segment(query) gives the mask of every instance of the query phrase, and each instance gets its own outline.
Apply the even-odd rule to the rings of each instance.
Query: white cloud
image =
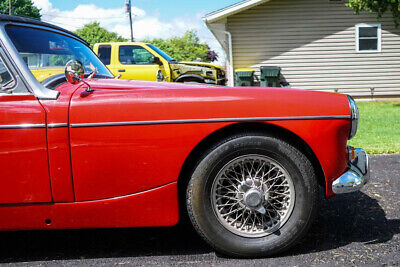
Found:
[[[113,8],[102,8],[93,4],[81,4],[71,10],[61,10],[54,8],[49,0],[33,0],[34,5],[41,9],[42,20],[54,24],[72,31],[74,31],[82,27],[86,24],[96,21],[100,22],[100,25],[108,30],[113,31],[126,38],[130,38],[130,31],[129,20],[125,12],[125,7]],[[140,8],[132,7],[132,14],[134,14],[133,30],[135,40],[139,41],[144,39],[161,38],[165,38],[182,35],[188,30],[193,29],[197,31],[201,40],[209,44],[212,49],[216,50],[220,57],[220,62],[224,62],[224,56],[223,51],[218,43],[202,22],[201,18],[204,14],[200,13],[196,14],[194,18],[184,16],[176,18],[170,21],[163,21],[157,13],[150,15]]]
[[[33,1],[35,6],[39,8],[40,8],[42,13],[44,12],[46,13],[52,10],[52,4],[48,1],[50,0],[35,0]]]

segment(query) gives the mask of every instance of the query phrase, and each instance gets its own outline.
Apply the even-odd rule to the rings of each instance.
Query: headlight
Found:
[[[351,111],[351,127],[350,131],[349,140],[353,138],[356,134],[358,129],[359,119],[359,110],[357,105],[355,101],[352,97],[348,95],[349,102]]]

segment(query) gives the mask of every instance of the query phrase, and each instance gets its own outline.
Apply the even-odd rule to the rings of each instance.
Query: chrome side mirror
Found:
[[[71,60],[67,62],[65,68],[65,76],[67,81],[72,84],[76,84],[80,82],[84,77],[84,74],[85,72],[83,64],[78,60]]]
[[[67,81],[72,84],[76,84],[80,82],[82,82],[88,86],[87,90],[85,91],[90,93],[94,91],[88,83],[83,80],[84,79],[85,71],[84,67],[81,61],[77,60],[71,60],[66,63],[65,70],[65,76]]]

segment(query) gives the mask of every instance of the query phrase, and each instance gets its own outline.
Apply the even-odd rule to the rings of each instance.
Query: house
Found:
[[[251,68],[255,70],[256,81],[259,80],[260,66],[278,66],[282,68],[280,80],[290,83],[291,87],[313,90],[328,91],[337,91],[359,97],[393,97],[400,96],[400,28],[396,28],[390,12],[383,18],[378,21],[375,14],[364,12],[357,15],[341,0],[246,0],[206,15],[204,19],[207,26],[218,40],[227,54],[227,64],[229,83],[233,86],[234,76],[233,70],[240,68]]]

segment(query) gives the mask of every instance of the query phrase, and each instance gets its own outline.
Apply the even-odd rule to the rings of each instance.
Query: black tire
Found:
[[[317,208],[318,185],[315,172],[309,159],[300,151],[289,143],[272,136],[257,134],[247,134],[233,137],[220,144],[207,152],[196,167],[188,184],[186,195],[187,208],[188,214],[193,225],[202,238],[219,252],[233,257],[263,257],[273,255],[288,249],[295,244],[305,235],[315,216]],[[296,194],[293,211],[283,226],[275,232],[269,235],[261,237],[243,237],[228,230],[219,220],[213,209],[211,197],[212,185],[217,173],[230,161],[240,156],[252,154],[264,155],[276,161],[287,170],[293,182]]]
[[[180,81],[179,78],[177,82],[181,83],[194,84],[205,84],[205,80],[200,77],[185,77],[187,78],[182,78]]]

